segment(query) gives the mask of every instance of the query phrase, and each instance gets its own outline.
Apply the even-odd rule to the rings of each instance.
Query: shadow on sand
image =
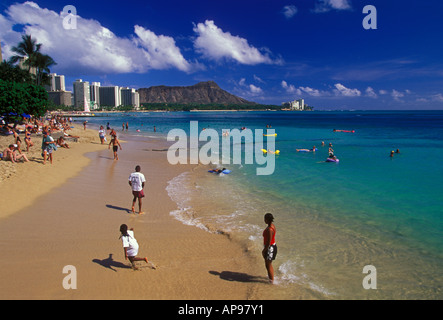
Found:
[[[117,272],[117,270],[113,268],[118,268],[127,269],[131,269],[133,268],[129,265],[125,264],[121,262],[114,261],[112,256],[114,255],[111,253],[110,253],[108,258],[100,260],[101,259],[93,259],[92,262],[96,263],[102,266],[115,272]]]
[[[219,272],[215,271],[209,271],[210,274],[218,276],[222,279],[227,281],[246,282],[265,283],[269,283],[268,279],[264,277],[258,276],[248,275],[250,274],[236,272],[226,271]]]
[[[132,213],[132,211],[130,209],[116,206],[108,204],[107,203],[106,207],[112,209],[121,211],[125,211],[127,213]]]

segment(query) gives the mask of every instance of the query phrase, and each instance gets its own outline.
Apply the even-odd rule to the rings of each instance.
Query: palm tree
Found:
[[[18,62],[21,58],[26,58],[28,59],[23,63],[28,66],[28,71],[29,73],[34,64],[35,56],[40,50],[42,43],[36,43],[36,39],[32,39],[31,35],[22,35],[22,41],[18,45],[11,48],[11,52],[12,51],[18,54],[11,57],[11,62],[14,63]]]
[[[31,35],[22,35],[22,40],[16,47],[12,47],[11,50],[17,54],[17,55],[11,57],[9,61],[14,64],[24,58],[27,60],[22,64],[28,66],[28,72],[31,72],[31,67],[36,69],[32,72],[35,76],[36,84],[38,85],[42,85],[49,81],[49,77],[48,76],[50,72],[49,68],[54,65],[56,65],[55,61],[49,56],[40,52],[42,44],[33,39]]]
[[[38,85],[42,85],[47,84],[47,83],[49,79],[50,67],[57,64],[56,63],[50,56],[37,52],[34,56],[33,60],[33,64],[36,68],[36,84]]]

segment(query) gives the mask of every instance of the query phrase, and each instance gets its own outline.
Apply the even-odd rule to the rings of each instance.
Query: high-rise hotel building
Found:
[[[72,106],[71,97],[71,92],[65,90],[65,79],[64,75],[58,75],[55,73],[49,73],[50,80],[49,85],[45,85],[45,88],[48,92],[48,99],[58,106],[62,105],[67,106]]]
[[[116,107],[120,105],[120,91],[118,86],[102,86],[99,88],[99,92],[100,106],[103,107]]]
[[[83,110],[85,106],[85,102],[89,107],[90,105],[90,89],[89,82],[85,81],[85,82],[81,79],[77,79],[73,84],[74,94],[74,106],[76,109]]]
[[[49,85],[44,86],[47,90],[48,91],[66,91],[65,88],[65,79],[64,75],[58,75],[55,73],[50,73],[50,81]]]
[[[100,92],[99,94],[100,88],[100,82],[92,82],[90,86],[90,99],[92,107],[91,109],[98,109],[98,108],[100,105]]]
[[[136,109],[140,108],[139,94],[135,89],[127,88],[121,88],[117,86],[101,86],[100,82],[92,82],[89,86],[89,82],[85,82],[80,79],[73,82],[74,94],[74,105],[76,109],[83,109],[85,102],[85,97],[91,110],[97,109],[103,107],[117,107],[121,105],[126,106],[131,106]]]
[[[120,93],[121,91],[121,105],[126,106],[132,106],[136,109],[139,109],[140,105],[139,100],[139,93],[134,89],[132,89],[127,87],[125,88],[121,88]]]

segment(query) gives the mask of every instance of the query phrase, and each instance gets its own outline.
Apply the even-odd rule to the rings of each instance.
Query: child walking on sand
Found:
[[[147,257],[141,258],[137,257],[139,246],[137,241],[134,236],[134,232],[133,228],[128,230],[128,227],[125,223],[120,226],[121,237],[124,250],[125,259],[130,261],[134,270],[139,270],[135,265],[135,261],[144,261],[148,263]],[[155,269],[155,266],[152,267]]]
[[[110,149],[111,143],[113,146],[114,160],[119,160],[118,157],[117,151],[119,146],[121,151],[122,149],[122,148],[118,140],[116,135],[112,135],[112,138],[108,146],[108,149]]]

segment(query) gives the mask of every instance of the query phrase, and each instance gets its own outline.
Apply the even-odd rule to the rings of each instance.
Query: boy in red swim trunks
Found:
[[[142,199],[144,196],[143,187],[144,189],[146,179],[144,175],[140,172],[141,168],[138,164],[135,169],[136,172],[132,173],[129,177],[129,184],[132,188],[133,199],[132,206],[132,212],[135,213],[135,209],[134,207],[137,200],[138,198],[139,206],[139,214],[143,214],[142,209]]]

